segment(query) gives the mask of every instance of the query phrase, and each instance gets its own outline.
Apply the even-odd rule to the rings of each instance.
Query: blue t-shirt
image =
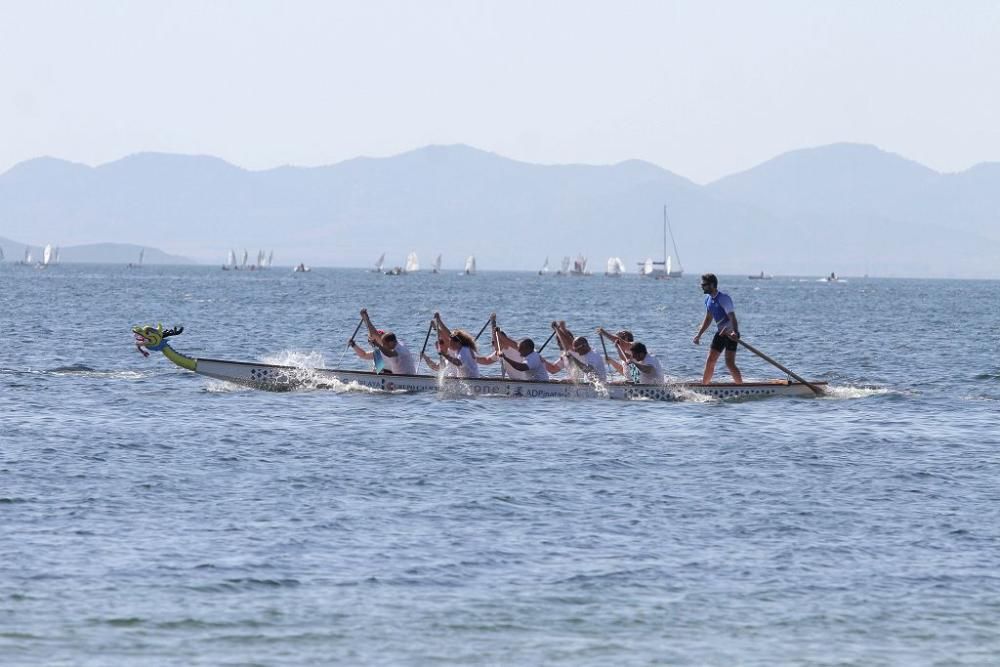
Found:
[[[714,298],[710,295],[705,295],[705,301],[706,309],[711,313],[714,320],[717,324],[718,332],[721,333],[732,328],[730,323],[729,314],[734,312],[734,307],[732,299],[726,294],[721,292],[717,292]]]

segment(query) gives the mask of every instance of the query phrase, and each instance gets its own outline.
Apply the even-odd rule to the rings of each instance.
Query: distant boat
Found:
[[[244,249],[241,266],[239,267],[242,269],[246,269],[247,267],[248,255],[248,250]]]
[[[672,228],[669,222],[666,206],[664,204],[663,213],[663,251],[664,261],[654,261],[647,259],[645,263],[640,263],[641,271],[641,275],[656,278],[682,278],[683,272],[675,240],[672,233]],[[673,256],[677,257],[677,269],[672,268],[672,257],[667,254],[667,238],[668,232],[675,252]],[[646,266],[651,264],[648,269]]]
[[[620,277],[625,271],[625,266],[620,257],[612,257],[608,259],[607,266],[607,270],[604,274],[608,277]]]
[[[837,277],[837,276],[834,272],[830,272],[832,273],[828,276],[819,280],[821,282],[833,283],[836,282],[846,282],[846,280]]]
[[[476,261],[474,256],[470,255],[466,261],[464,272],[465,275],[475,275],[476,271]]]
[[[419,271],[419,264],[417,255],[414,251],[408,254],[406,261],[405,270],[406,273],[410,273]]]
[[[231,249],[229,252],[226,263],[222,266],[222,270],[237,270],[236,256],[235,251]]]
[[[372,270],[372,272],[381,274],[383,272],[383,268],[385,256],[385,253],[383,252],[378,259],[375,264],[375,266]]]
[[[24,250],[24,254],[23,258],[21,262],[22,265],[32,265],[33,261],[33,257],[29,246],[25,246]]]
[[[4,259],[4,254],[3,249],[4,248],[0,247],[0,261],[3,261]]]
[[[128,263],[127,268],[131,269],[142,268],[143,264],[144,254],[144,248],[141,248],[139,254],[137,263]]]
[[[306,266],[304,263],[300,263],[300,264],[294,267],[293,272],[309,272],[311,271],[310,267]]]
[[[767,275],[762,271],[757,275],[749,275],[747,279],[754,280],[768,280],[772,279],[772,275]]]
[[[442,256],[440,253],[436,258],[433,264],[432,269],[432,274],[439,274],[440,272],[442,260]]]
[[[53,264],[53,248],[51,244],[47,244],[43,250],[42,261],[36,265],[36,268],[44,269],[48,267]]]
[[[571,258],[567,256],[564,256],[561,262],[561,269],[555,274],[559,276],[564,276],[569,275],[569,267],[571,262]]]
[[[547,275],[549,271],[549,259],[547,256],[542,267],[538,272],[538,275]]]
[[[587,269],[587,258],[579,254],[573,262],[573,266],[570,275],[579,276],[588,276],[592,274]]]
[[[273,254],[274,256],[273,250],[270,250],[267,257],[266,262],[266,267],[269,268],[272,266],[273,258]]]

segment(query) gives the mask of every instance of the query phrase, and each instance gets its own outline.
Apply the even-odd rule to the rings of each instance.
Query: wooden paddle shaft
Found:
[[[814,393],[818,395],[823,393],[820,388],[810,383],[750,344],[739,338],[737,342],[745,347],[753,353],[787,374],[794,379],[810,388]]]
[[[537,350],[540,355],[542,352],[555,335],[555,331],[553,329],[553,331],[542,346]]]

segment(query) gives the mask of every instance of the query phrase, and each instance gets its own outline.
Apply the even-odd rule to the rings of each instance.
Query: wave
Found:
[[[887,387],[881,387],[870,385],[827,385],[824,394],[819,398],[830,400],[844,400],[866,398],[874,396],[878,396],[894,394],[902,393]]]

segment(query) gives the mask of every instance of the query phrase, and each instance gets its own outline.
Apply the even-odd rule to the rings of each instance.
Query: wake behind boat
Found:
[[[805,383],[780,379],[739,384],[687,382],[653,385],[621,382],[595,383],[564,381],[532,381],[512,380],[501,377],[469,379],[431,375],[399,375],[343,369],[305,368],[252,362],[190,357],[174,350],[166,339],[183,333],[183,326],[165,330],[159,326],[135,326],[132,330],[137,349],[146,357],[150,351],[157,351],[182,368],[214,379],[263,390],[286,391],[301,388],[332,388],[346,385],[390,392],[443,392],[447,394],[520,397],[525,398],[598,398],[621,400],[643,400],[676,401],[689,399],[693,396],[706,396],[718,399],[738,399],[780,396],[814,396],[814,387],[825,387],[826,383],[821,381]]]

